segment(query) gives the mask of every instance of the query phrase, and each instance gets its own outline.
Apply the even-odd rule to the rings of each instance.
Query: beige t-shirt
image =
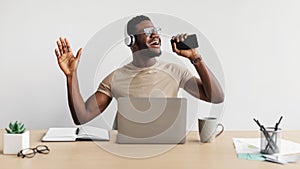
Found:
[[[157,61],[153,66],[142,68],[137,67],[130,63],[114,71],[107,76],[100,84],[98,90],[99,91],[111,97],[119,98],[120,97],[177,97],[177,95],[179,88],[183,88],[185,83],[193,76],[189,70],[178,65],[173,63],[169,63],[161,61]]]

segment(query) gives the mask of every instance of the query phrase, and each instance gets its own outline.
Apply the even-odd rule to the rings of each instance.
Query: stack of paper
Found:
[[[275,154],[271,155],[265,155],[260,153],[260,138],[233,138],[233,142],[235,147],[238,158],[246,159],[250,160],[269,161],[278,163],[283,164],[291,162],[297,162],[300,158],[299,154],[296,153],[300,153],[300,144],[287,140],[282,139],[281,142],[281,148],[280,153]]]

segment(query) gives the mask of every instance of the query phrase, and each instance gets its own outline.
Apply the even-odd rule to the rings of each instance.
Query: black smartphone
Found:
[[[188,35],[188,36],[184,41],[180,42],[176,42],[176,45],[177,49],[182,50],[186,50],[196,48],[198,48],[199,44],[198,46],[198,42],[197,39],[196,34],[191,34],[193,35]],[[173,49],[173,44],[174,40],[171,40],[171,43]]]

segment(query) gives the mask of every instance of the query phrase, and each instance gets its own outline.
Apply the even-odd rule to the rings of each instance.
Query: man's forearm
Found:
[[[87,114],[84,101],[80,93],[78,82],[77,74],[75,71],[72,75],[68,76],[67,77],[67,88],[69,108],[71,112],[72,117],[75,124],[81,124],[86,122],[85,117],[84,119],[84,114]]]
[[[202,82],[203,90],[206,96],[209,100],[210,102],[215,103],[220,103],[224,101],[224,94],[222,89],[218,81],[211,71],[208,68],[203,61],[201,56],[199,54],[195,54],[195,57],[192,59],[191,60],[195,61],[194,65],[197,72],[200,77]]]

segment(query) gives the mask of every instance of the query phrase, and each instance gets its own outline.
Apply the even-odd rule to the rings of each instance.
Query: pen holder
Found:
[[[278,128],[277,130],[273,127],[267,127],[266,130],[262,131],[261,132],[261,153],[266,154],[273,154],[278,153],[280,152],[281,140],[281,134],[282,130]]]

